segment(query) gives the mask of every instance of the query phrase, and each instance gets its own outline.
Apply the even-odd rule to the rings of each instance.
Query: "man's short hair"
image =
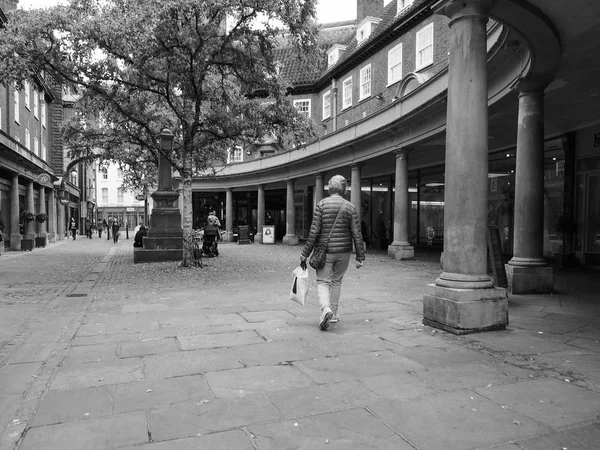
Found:
[[[330,194],[337,194],[342,196],[346,193],[347,185],[347,180],[343,176],[339,175],[335,175],[329,180],[328,185],[328,189]]]

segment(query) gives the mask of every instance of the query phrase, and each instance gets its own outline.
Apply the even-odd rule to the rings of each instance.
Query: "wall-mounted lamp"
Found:
[[[379,93],[375,95],[375,98],[379,100],[383,100],[384,99],[382,93]]]
[[[246,153],[249,157],[252,153],[253,152],[249,149],[248,150],[247,148]]]

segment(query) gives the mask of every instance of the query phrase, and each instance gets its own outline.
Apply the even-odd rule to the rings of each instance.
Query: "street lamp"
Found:
[[[174,139],[174,135],[169,129],[165,128],[161,132],[159,136],[160,138],[161,149],[165,151],[166,152],[170,152],[172,149]]]

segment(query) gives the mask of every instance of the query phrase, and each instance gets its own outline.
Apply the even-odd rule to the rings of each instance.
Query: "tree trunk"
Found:
[[[183,184],[182,188],[183,196],[183,215],[182,213],[183,222],[182,226],[183,232],[183,256],[182,267],[188,267],[193,261],[193,246],[192,231],[193,214],[192,191],[192,152],[190,148],[185,148],[183,156],[183,167],[182,180]]]

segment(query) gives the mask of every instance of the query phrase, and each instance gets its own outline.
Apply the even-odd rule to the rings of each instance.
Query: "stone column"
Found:
[[[351,165],[351,203],[353,203],[357,209],[358,214],[359,222],[360,223],[362,219],[361,214],[361,167],[357,164]]]
[[[66,206],[59,203],[57,210],[57,240],[62,240],[66,238],[66,226],[65,219],[66,213],[65,215]]]
[[[488,19],[487,14],[493,5],[493,0],[446,0],[439,3],[436,12],[450,17],[449,49],[450,53],[446,140],[444,228],[444,251],[443,272],[435,283],[426,287],[423,306],[424,323],[458,334],[503,328],[508,324],[506,289],[493,287],[493,281],[487,273],[488,136],[486,23]]]
[[[20,234],[20,221],[19,198],[19,185],[18,174],[14,173],[12,179],[10,195],[10,212],[11,216],[10,239],[10,249],[16,251],[21,251],[21,241],[22,237]]]
[[[48,214],[48,242],[53,243],[57,241],[56,230],[57,230],[56,225],[56,197],[54,189],[50,189],[49,200],[49,206],[47,214]]]
[[[39,214],[46,214],[46,198],[45,187],[42,185],[40,185],[39,192]],[[38,223],[39,237],[42,238],[47,238],[47,229],[48,219],[46,222]]]
[[[544,92],[547,82],[528,80],[520,80],[515,87],[519,90],[519,103],[516,160],[514,219],[514,240],[513,257],[506,267],[509,290],[513,294],[544,293],[553,292],[554,279],[553,268],[548,266],[543,256],[544,202]]]
[[[394,208],[394,240],[388,248],[388,254],[397,260],[414,259],[414,247],[408,242],[409,232],[409,224],[410,202],[408,188],[408,149],[401,149],[396,152],[395,183]]]
[[[233,192],[231,188],[227,188],[226,193],[226,233],[225,238],[226,242],[233,242]]]
[[[320,173],[316,175],[315,194],[315,204],[318,204],[324,197],[324,174]]]
[[[283,244],[290,245],[297,245],[299,241],[298,237],[295,234],[295,216],[294,193],[294,180],[290,178],[287,182],[286,205],[286,234],[283,238]]]
[[[265,223],[265,190],[264,185],[258,185],[257,202],[257,232],[255,236],[256,243],[263,244],[263,227]]]
[[[34,184],[32,179],[28,183],[27,187],[26,210],[35,214],[34,193]],[[32,219],[26,226],[25,232],[27,239],[35,239],[35,233],[36,221]]]

